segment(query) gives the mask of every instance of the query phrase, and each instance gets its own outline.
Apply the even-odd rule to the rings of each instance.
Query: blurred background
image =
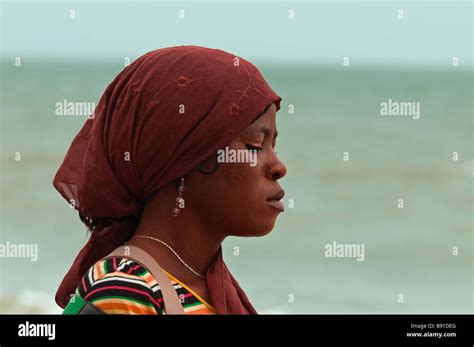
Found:
[[[200,45],[225,50],[252,61],[283,100],[278,116],[278,153],[289,169],[282,183],[286,191],[286,210],[278,219],[276,228],[267,237],[250,239],[230,238],[224,242],[224,259],[260,313],[473,313],[473,72],[472,68],[473,12],[472,2],[442,1],[407,2],[365,1],[331,2],[228,1],[148,2],[122,1],[82,2],[1,2],[1,224],[0,243],[37,244],[39,259],[0,257],[0,313],[61,313],[54,301],[55,290],[88,236],[76,213],[50,184],[71,142],[87,117],[56,115],[56,102],[97,102],[108,84],[128,63],[150,50],[177,45]],[[325,246],[332,243],[365,245],[365,260],[325,257]],[[420,117],[381,115],[381,103],[390,100],[420,103]]]

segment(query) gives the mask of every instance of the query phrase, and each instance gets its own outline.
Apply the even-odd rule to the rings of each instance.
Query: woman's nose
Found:
[[[273,163],[272,164],[269,171],[269,175],[272,180],[278,180],[285,176],[287,172],[287,169],[284,163],[278,158],[276,154],[274,154],[274,158],[275,162]]]

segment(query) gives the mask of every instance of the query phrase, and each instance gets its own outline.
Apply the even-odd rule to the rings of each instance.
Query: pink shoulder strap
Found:
[[[123,245],[109,254],[106,258],[118,256],[129,258],[137,262],[149,271],[154,278],[155,278],[159,285],[163,296],[166,314],[185,314],[181,301],[178,297],[177,293],[168,277],[163,271],[159,264],[146,252],[140,248],[130,245]]]

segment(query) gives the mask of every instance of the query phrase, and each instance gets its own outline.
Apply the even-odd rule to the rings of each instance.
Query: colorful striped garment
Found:
[[[65,308],[63,314],[78,314],[77,303],[89,302],[107,314],[167,314],[163,302],[163,297],[158,283],[149,271],[133,260],[125,257],[114,257],[97,261],[82,278],[81,282]],[[182,302],[185,313],[190,314],[215,314],[215,309],[192,290],[169,273],[165,271]]]

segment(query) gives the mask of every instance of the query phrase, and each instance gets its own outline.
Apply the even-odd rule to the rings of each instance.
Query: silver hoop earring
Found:
[[[204,175],[210,175],[215,173],[219,167],[219,163],[216,159],[216,162],[214,168],[209,171],[205,171],[203,168],[203,165],[204,161],[201,161],[197,166],[198,172]]]

